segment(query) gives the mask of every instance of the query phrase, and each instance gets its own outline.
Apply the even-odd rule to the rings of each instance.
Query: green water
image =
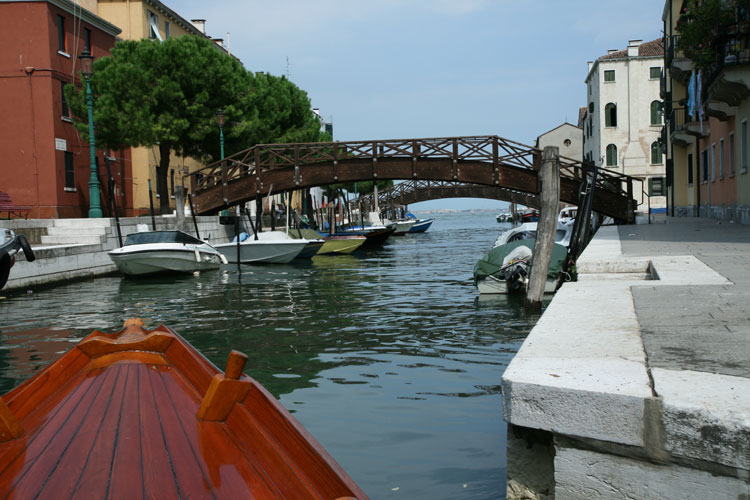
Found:
[[[198,276],[134,280],[114,276],[62,285],[0,300],[0,389],[4,393],[35,374],[95,328],[113,332],[128,317],[143,317],[148,327],[163,323],[176,330],[221,368],[231,348],[241,350],[250,357],[245,371],[272,392],[333,456],[372,499],[492,499],[505,497],[506,425],[502,418],[501,375],[538,317],[524,314],[521,300],[502,297],[480,299],[470,280],[473,264],[490,246],[501,230],[494,213],[438,215],[427,233],[390,239],[382,249],[350,256],[324,257],[293,265],[230,267]]]

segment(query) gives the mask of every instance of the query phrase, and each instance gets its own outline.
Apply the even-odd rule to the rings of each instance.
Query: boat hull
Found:
[[[430,227],[433,222],[433,219],[428,219],[424,220],[417,220],[414,225],[410,228],[409,233],[421,233],[426,231]]]
[[[158,248],[150,245],[131,245],[110,251],[108,255],[120,272],[130,276],[140,276],[161,273],[188,273],[218,269],[221,263],[221,258],[218,252],[211,248],[205,249],[200,246],[185,245],[177,244],[160,244]]]
[[[175,332],[163,326],[145,331],[136,320],[127,320],[122,331],[112,334],[95,331],[39,374],[3,396],[3,431],[0,435],[0,494],[8,498],[282,498],[286,499],[354,497],[363,500],[367,498],[326,451],[258,382],[242,373],[246,355],[232,351],[224,374]]]
[[[309,259],[316,255],[325,242],[323,239],[318,240],[309,240],[306,246],[302,250],[294,259]]]
[[[408,233],[414,225],[416,221],[412,220],[406,221],[400,221],[395,223],[395,230],[393,235],[398,236],[402,236]]]
[[[285,264],[291,262],[304,248],[308,242],[307,240],[274,240],[270,241],[256,240],[251,238],[240,243],[239,248],[239,262],[245,264],[255,263],[258,264]],[[217,250],[223,254],[230,263],[238,263],[238,245],[235,243],[226,243],[224,244],[216,245]]]
[[[395,231],[395,227],[383,227],[375,229],[365,228],[364,230],[360,229],[355,229],[345,230],[339,233],[335,233],[338,235],[354,235],[366,237],[366,241],[362,244],[362,248],[373,248],[382,246]]]
[[[480,294],[505,294],[518,292],[522,293],[526,291],[526,285],[522,286],[519,290],[509,292],[508,288],[508,284],[506,280],[497,278],[493,276],[487,276],[487,277],[477,280],[476,285],[477,289]],[[559,279],[548,279],[545,281],[544,294],[550,294],[555,293],[559,283]]]
[[[325,238],[325,242],[321,248],[318,251],[317,255],[350,254],[362,246],[366,240],[366,238],[361,236],[330,236]]]

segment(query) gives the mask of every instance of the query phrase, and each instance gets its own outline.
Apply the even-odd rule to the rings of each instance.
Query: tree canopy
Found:
[[[311,110],[308,95],[286,78],[248,72],[239,61],[218,49],[212,41],[201,37],[183,36],[159,42],[149,40],[117,42],[110,55],[96,60],[91,83],[95,95],[94,110],[95,136],[98,146],[114,149],[136,146],[159,146],[160,163],[157,169],[157,182],[162,214],[170,211],[167,181],[171,151],[206,161],[217,161],[220,155],[219,132],[216,116],[217,109],[223,109],[226,117],[224,129],[226,156],[259,143],[320,141],[320,123]],[[66,97],[74,114],[78,119],[76,125],[84,137],[88,137],[85,90],[69,85],[66,89]]]

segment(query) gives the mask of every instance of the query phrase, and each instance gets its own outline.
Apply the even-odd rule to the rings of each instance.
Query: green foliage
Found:
[[[311,110],[307,94],[285,78],[248,72],[236,59],[219,50],[213,42],[202,37],[184,36],[158,42],[147,40],[118,42],[108,56],[95,61],[92,87],[95,95],[94,114],[96,142],[101,147],[117,149],[133,146],[159,146],[161,159],[157,172],[162,214],[169,210],[167,176],[169,168],[169,151],[207,161],[217,161],[220,155],[219,134],[216,111],[221,108],[225,113],[225,154],[229,155],[259,143],[318,141],[320,137],[320,123]],[[88,140],[88,122],[84,90],[70,85],[66,87],[66,96],[80,132]]]
[[[725,26],[734,21],[736,9],[741,7],[740,3],[747,3],[747,0],[735,0],[731,1],[721,0],[690,0],[677,22],[676,29],[679,34],[677,42],[677,48],[700,69],[705,69],[713,65],[716,61],[716,49],[714,45],[715,39],[724,32]]]

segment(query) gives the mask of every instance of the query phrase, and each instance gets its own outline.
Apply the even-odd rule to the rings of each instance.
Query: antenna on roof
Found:
[[[289,58],[290,57],[286,56],[286,75],[288,80],[290,80],[290,65]]]

